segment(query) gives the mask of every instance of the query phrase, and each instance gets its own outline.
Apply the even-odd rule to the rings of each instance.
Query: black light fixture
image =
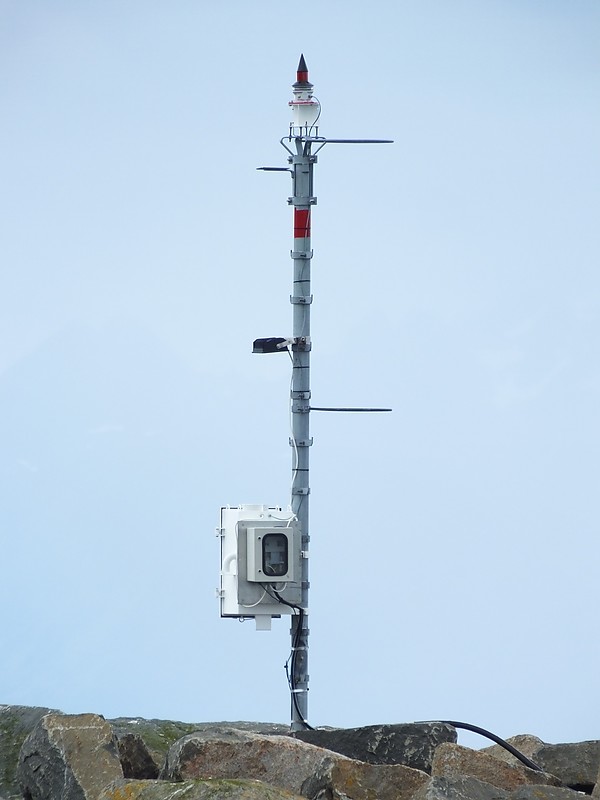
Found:
[[[262,338],[254,340],[252,353],[265,354],[270,353],[287,352],[288,339],[281,337],[270,337],[266,338]]]

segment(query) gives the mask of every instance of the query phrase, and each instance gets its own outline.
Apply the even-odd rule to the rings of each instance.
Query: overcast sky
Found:
[[[527,731],[551,742],[600,738],[598,714],[600,555],[599,514],[600,5],[594,0],[382,0],[287,4],[262,0],[0,1],[0,653],[0,703],[40,705],[78,712],[180,719],[289,721],[289,699],[283,666],[289,647],[289,621],[276,621],[270,634],[219,616],[215,590],[219,579],[218,514],[221,504],[289,502],[288,358],[251,355],[253,338],[291,334],[291,187],[287,174],[256,172],[256,166],[286,164],[279,141],[288,131],[291,85],[301,51],[322,106],[321,135],[395,139],[393,146],[325,146],[315,168],[312,389],[315,405],[384,405],[395,409],[388,415],[312,415],[310,723],[345,726],[451,718],[481,725],[504,737]]]

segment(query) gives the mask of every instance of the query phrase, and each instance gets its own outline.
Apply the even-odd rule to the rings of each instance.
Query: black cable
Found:
[[[445,720],[438,720],[438,722],[450,725],[456,728],[468,730],[488,738],[505,749],[526,766],[535,771],[543,772],[543,769],[518,750],[512,745],[498,736],[478,726],[468,723]],[[422,722],[416,724],[428,724]]]
[[[299,707],[295,692],[296,660],[296,656],[301,639],[304,616],[304,609],[300,606],[287,601],[282,597],[276,589],[271,585],[271,592],[268,585],[261,584],[270,596],[275,598],[280,603],[289,607],[298,612],[299,619],[294,639],[292,643],[292,650],[284,666],[290,690],[291,699],[295,710],[301,722],[307,730],[314,730],[314,728],[304,719]]]
[[[304,615],[303,609],[299,608],[299,618],[291,654],[284,666],[286,673],[292,701],[297,714],[305,728],[309,730],[313,730],[312,726],[305,720],[300,710],[295,690],[296,678],[296,658],[301,639]],[[290,666],[288,671],[288,662]]]

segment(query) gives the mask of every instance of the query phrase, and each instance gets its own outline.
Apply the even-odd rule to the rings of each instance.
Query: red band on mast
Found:
[[[294,238],[305,238],[310,237],[310,209],[302,209],[294,208]]]

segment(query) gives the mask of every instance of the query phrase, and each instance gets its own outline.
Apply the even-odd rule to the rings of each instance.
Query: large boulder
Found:
[[[523,785],[537,784],[557,786],[561,782],[555,776],[528,768],[521,764],[518,766],[507,763],[481,751],[475,751],[457,744],[444,743],[437,749],[433,759],[432,770],[432,776],[449,779],[455,779],[462,776],[469,776],[496,787],[510,792]]]
[[[434,777],[413,796],[413,800],[508,800],[509,796],[508,792],[471,776],[458,775],[453,777]]]
[[[534,736],[528,735],[520,735],[507,739],[508,743],[512,745],[548,773],[555,775],[566,786],[579,791],[590,793],[597,782],[600,769],[600,741],[595,740],[576,743],[560,744],[549,744]],[[519,764],[518,760],[504,748],[498,744],[481,751],[512,764]]]
[[[510,796],[510,800],[582,800],[582,794],[579,792],[566,787],[534,785],[522,786],[512,792]]]
[[[0,798],[11,800],[22,796],[16,777],[16,773],[19,755],[23,742],[35,727],[43,716],[49,713],[59,714],[61,712],[43,707],[35,707],[0,705]]]
[[[345,729],[321,729],[296,732],[295,737],[315,745],[329,749],[353,759],[373,764],[401,764],[429,773],[436,748],[444,742],[456,743],[457,739],[456,728],[442,722],[426,723],[387,724]]]
[[[536,736],[528,734],[521,734],[509,738],[505,741],[511,745],[523,755],[527,757],[536,764],[535,756],[544,745],[544,742]],[[478,751],[492,756],[507,763],[517,765],[523,763],[507,749],[501,745],[495,744]]]
[[[100,793],[109,783],[124,776],[117,752],[117,745],[110,726],[103,717],[94,714],[68,715],[48,714],[41,719],[38,724],[25,740],[21,749],[17,771],[17,777],[24,796],[30,800],[97,800]]]
[[[581,800],[581,795],[570,789],[547,785],[522,785],[511,792],[488,783],[471,776],[458,775],[451,778],[433,777],[428,784],[416,792],[412,800]]]
[[[595,785],[600,769],[600,741],[586,741],[577,743],[553,744],[544,744],[535,755],[535,761],[542,769],[555,775],[567,786],[580,791],[590,793]]]
[[[337,754],[336,758],[324,759],[314,773],[305,780],[302,786],[302,794],[309,798],[332,798],[332,800],[374,800],[412,800],[414,793],[430,780],[426,773],[401,765],[375,765],[341,756]]]
[[[116,781],[104,789],[97,800],[174,800],[181,797],[181,800],[300,800],[297,795],[261,782],[252,780],[242,780],[208,779],[174,783],[166,781],[132,781],[122,780]]]
[[[369,800],[375,796],[380,800],[408,800],[420,786],[427,782],[428,777],[425,773],[400,765],[372,765],[355,761],[344,756],[287,736],[268,736],[230,729],[219,733],[207,731],[186,736],[171,748],[161,778],[168,780],[185,780],[193,778],[223,778],[228,779],[249,778],[266,782],[285,790],[311,798],[323,796],[351,800]]]

